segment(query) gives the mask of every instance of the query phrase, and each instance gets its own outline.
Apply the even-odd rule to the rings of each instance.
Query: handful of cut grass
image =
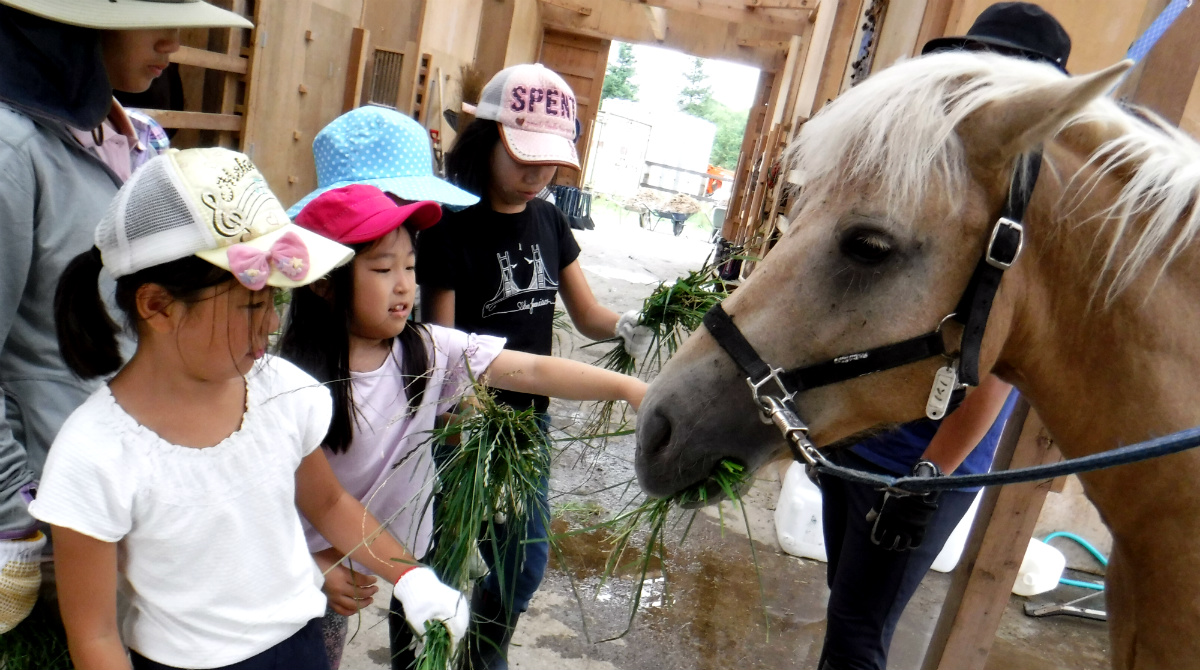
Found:
[[[741,502],[741,491],[751,477],[743,465],[727,460],[719,463],[707,480],[667,498],[653,498],[646,495],[637,506],[620,514],[605,524],[613,528],[612,544],[603,573],[602,584],[613,575],[632,565],[636,577],[629,620],[626,629],[612,639],[618,639],[629,632],[641,601],[645,579],[654,559],[666,566],[666,546],[667,534],[686,518],[687,522],[679,541],[681,545],[686,538],[698,510],[692,508],[692,514],[678,514],[673,524],[668,527],[673,513],[679,509],[700,507],[718,499],[722,495],[742,511],[748,534],[750,527],[745,507]],[[634,535],[646,533],[646,543],[640,552],[630,549]],[[627,562],[623,559],[628,552],[634,555],[633,561]],[[751,552],[757,567],[757,559],[751,537]],[[760,579],[760,596],[762,587]]]
[[[652,337],[648,352],[640,362],[626,349],[622,338],[617,337],[599,341],[585,346],[612,345],[611,349],[596,361],[595,365],[627,375],[644,375],[659,368],[673,355],[684,340],[701,325],[704,315],[715,305],[729,296],[723,281],[716,272],[716,266],[707,264],[699,270],[690,272],[671,284],[661,283],[643,302],[639,324],[651,329]],[[615,401],[607,401],[596,406],[581,431],[584,436],[605,436],[610,434],[614,416]],[[618,431],[626,423],[622,412]]]
[[[438,469],[440,494],[435,517],[439,540],[430,559],[431,566],[445,583],[465,591],[470,584],[470,564],[481,539],[499,548],[495,525],[504,521],[522,524],[529,514],[546,512],[533,504],[550,470],[549,446],[532,407],[520,410],[498,403],[490,390],[476,382],[474,406],[459,420],[435,431],[435,441],[459,443]],[[493,555],[502,556],[504,552],[496,551]]]
[[[425,621],[425,632],[422,649],[416,660],[415,670],[448,670],[455,656],[449,631],[443,623],[435,621]]]

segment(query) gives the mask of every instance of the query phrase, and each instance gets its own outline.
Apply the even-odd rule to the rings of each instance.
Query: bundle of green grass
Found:
[[[729,296],[726,284],[718,275],[716,266],[707,263],[699,270],[693,271],[669,284],[664,281],[644,300],[638,324],[650,329],[652,336],[648,352],[639,360],[625,348],[622,338],[618,337],[600,341],[586,346],[611,345],[610,349],[596,361],[596,365],[625,374],[646,377],[655,372],[674,354],[685,339],[701,325],[704,316],[710,309]],[[626,422],[624,410],[614,422],[615,402],[605,402],[597,404],[581,431],[585,439],[606,437],[623,432]]]
[[[550,462],[549,446],[532,407],[520,411],[497,402],[489,389],[476,382],[474,400],[457,420],[434,431],[434,441],[443,444],[457,444],[438,469],[439,493],[435,517],[439,539],[429,560],[430,565],[445,583],[465,592],[471,588],[479,542],[491,543],[493,556],[503,557],[496,525],[508,522],[524,526],[529,514],[547,514],[534,502],[543,483],[549,478]],[[456,653],[444,625],[429,627],[422,651],[417,660],[417,670],[442,670],[455,660]]]

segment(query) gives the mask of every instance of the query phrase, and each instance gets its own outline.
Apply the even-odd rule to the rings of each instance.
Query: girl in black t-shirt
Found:
[[[507,338],[509,348],[544,355],[551,353],[555,299],[559,293],[577,330],[592,340],[621,336],[630,352],[644,352],[650,343],[650,330],[637,324],[637,310],[620,315],[598,303],[577,260],[579,248],[561,211],[536,196],[550,183],[558,166],[580,169],[574,143],[576,136],[576,99],[564,80],[540,64],[514,66],[501,71],[485,86],[475,112],[477,118],[461,132],[445,160],[448,180],[481,197],[480,204],[445,216],[441,224],[421,233],[417,266],[424,321]],[[491,571],[472,599],[473,625],[468,641],[473,669],[507,669],[507,647],[517,620],[541,583],[548,557],[543,515],[531,511],[525,528],[507,528],[509,552],[499,561],[483,546]],[[499,397],[515,407],[534,406],[545,421],[546,397],[508,394]],[[536,504],[546,511],[545,485]]]

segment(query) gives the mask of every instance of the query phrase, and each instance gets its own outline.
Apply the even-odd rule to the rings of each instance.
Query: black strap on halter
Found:
[[[993,302],[1004,273],[1016,259],[1023,245],[1023,219],[1038,178],[1042,161],[1042,151],[1040,147],[1021,158],[1011,180],[1006,203],[990,234],[987,247],[957,305],[954,319],[964,326],[961,345],[959,370],[960,380],[967,385],[976,387],[979,383],[979,362],[981,345]]]
[[[944,353],[944,344],[940,331],[934,331],[908,340],[838,357],[804,367],[787,370],[774,369],[765,363],[735,325],[720,303],[716,304],[705,316],[702,323],[756,387],[774,376],[785,398],[800,392],[920,361]]]

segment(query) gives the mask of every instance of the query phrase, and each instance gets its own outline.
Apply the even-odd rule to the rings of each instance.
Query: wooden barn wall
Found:
[[[243,149],[256,162],[272,189],[287,206],[316,187],[316,178],[311,145],[315,133],[342,112],[352,33],[362,14],[362,0],[296,0],[291,2],[265,1],[258,8],[253,60],[247,103],[248,110]]]
[[[416,45],[419,40],[426,0],[364,0],[361,26],[367,30],[366,63],[364,70],[364,84],[359,103],[364,104],[369,100],[374,69],[375,48],[405,53],[402,66],[405,72],[404,83],[398,96],[397,107],[407,107],[412,96],[411,82],[416,70]]]
[[[555,31],[546,31],[538,60],[563,77],[575,94],[577,105],[577,118],[581,125],[581,133],[576,143],[580,154],[580,165],[586,165],[586,152],[590,144],[590,136],[599,105],[611,41],[594,37]],[[580,186],[581,175],[578,170],[560,168],[554,183]]]

